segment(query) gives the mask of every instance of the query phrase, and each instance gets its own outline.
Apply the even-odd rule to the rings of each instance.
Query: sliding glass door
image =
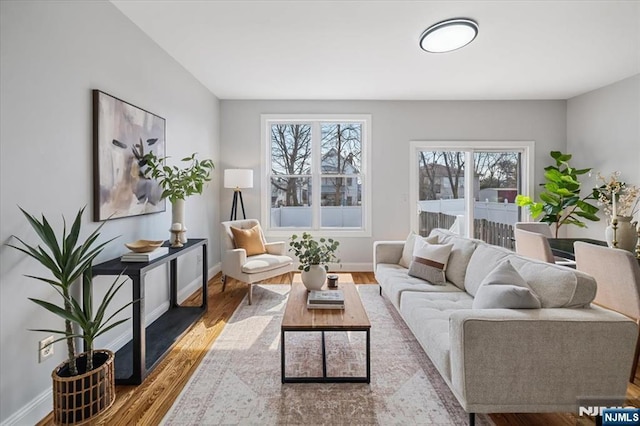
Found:
[[[411,200],[417,207],[412,214],[412,229],[422,235],[427,235],[434,228],[445,228],[463,236],[478,238],[493,244],[511,247],[512,243],[513,224],[520,219],[520,210],[515,203],[516,194],[530,192],[530,173],[532,169],[533,142],[426,142],[412,142],[411,149]]]

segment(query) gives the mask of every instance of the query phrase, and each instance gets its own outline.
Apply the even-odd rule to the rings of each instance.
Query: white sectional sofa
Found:
[[[466,239],[444,230],[434,229],[430,236],[438,236],[438,243],[454,244],[445,272],[447,283],[439,286],[408,275],[408,269],[400,265],[405,241],[381,241],[374,243],[374,269],[382,294],[391,301],[415,336],[474,423],[474,413],[537,412],[578,412],[580,401],[615,400],[624,401],[638,331],[636,323],[624,316],[591,304],[596,292],[596,281],[586,274],[561,266],[540,262],[520,256],[511,251],[476,240]],[[472,309],[473,300],[484,278],[506,258],[538,297],[542,307],[538,309]]]

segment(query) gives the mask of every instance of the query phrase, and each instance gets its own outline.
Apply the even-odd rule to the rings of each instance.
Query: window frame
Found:
[[[520,169],[522,194],[531,196],[534,192],[534,175],[535,141],[489,141],[467,140],[449,141],[437,140],[431,141],[419,140],[410,142],[409,189],[409,198],[410,206],[415,206],[409,209],[410,229],[417,233],[419,228],[418,189],[419,172],[418,161],[418,153],[425,150],[432,151],[460,151],[465,153],[465,164],[473,164],[474,160],[473,156],[475,152],[498,151],[513,151],[522,153]],[[471,213],[474,209],[473,197],[466,197],[466,189],[474,187],[473,174],[465,171],[464,181],[465,191],[465,214],[467,237],[474,235],[474,221]],[[530,220],[529,215],[520,210],[520,220]]]
[[[309,232],[318,237],[372,237],[372,189],[370,172],[371,168],[371,114],[261,114],[261,170],[260,174],[261,188],[261,222],[263,230],[266,236],[280,237],[289,237],[293,233]],[[312,130],[311,189],[312,227],[285,227],[275,228],[271,227],[270,213],[271,203],[271,128],[272,124],[311,124]],[[341,174],[323,174],[321,170],[321,132],[320,127],[321,123],[343,123],[355,122],[362,124],[361,137],[361,168],[358,174],[361,180],[362,190],[362,226],[358,228],[321,228],[321,178],[343,177]]]

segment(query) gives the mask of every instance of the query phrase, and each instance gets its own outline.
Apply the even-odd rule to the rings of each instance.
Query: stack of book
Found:
[[[309,292],[308,296],[307,305],[307,309],[344,309],[344,295],[342,290],[315,290]]]
[[[121,258],[121,262],[149,262],[155,259],[168,254],[170,248],[166,247],[160,247],[150,252],[143,253],[129,252],[124,254]]]

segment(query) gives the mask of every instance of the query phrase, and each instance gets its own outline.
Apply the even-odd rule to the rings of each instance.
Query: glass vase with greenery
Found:
[[[591,168],[579,169],[573,168],[568,164],[573,155],[562,153],[558,151],[551,151],[550,155],[555,161],[555,165],[546,166],[544,175],[546,183],[540,184],[544,189],[540,196],[540,202],[535,201],[530,197],[519,194],[516,198],[516,205],[528,208],[532,217],[546,223],[555,225],[555,237],[557,238],[560,227],[564,225],[573,225],[584,228],[588,225],[582,220],[599,221],[597,214],[599,208],[587,201],[593,198],[593,192],[589,192],[587,196],[581,197],[581,183],[578,177],[590,172]]]
[[[298,270],[309,272],[311,265],[323,265],[325,270],[328,271],[328,263],[339,263],[340,259],[335,255],[339,245],[339,242],[330,238],[320,238],[316,241],[310,233],[304,232],[301,237],[295,234],[290,237],[290,249],[298,259],[300,263]]]

